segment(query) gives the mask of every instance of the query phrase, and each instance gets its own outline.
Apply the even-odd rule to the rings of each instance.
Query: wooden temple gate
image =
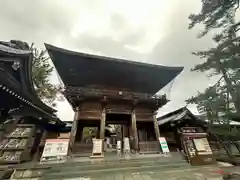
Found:
[[[121,124],[123,127],[123,137],[129,137],[132,141],[132,147],[134,151],[139,151],[143,152],[148,151],[159,151],[160,146],[157,140],[160,136],[159,130],[154,109],[149,108],[148,104],[139,106],[131,100],[124,100],[120,99],[117,103],[115,100],[107,99],[102,101],[96,100],[90,100],[86,100],[81,102],[75,109],[75,113],[74,120],[71,133],[71,147],[74,152],[91,152],[92,148],[92,144],[87,144],[83,142],[82,136],[84,127],[95,127],[98,129],[97,138],[105,139],[105,128],[107,124]],[[65,94],[69,93],[67,88]]]
[[[84,127],[94,127],[98,129],[96,136],[98,138],[105,139],[105,127],[109,124],[119,124],[123,125],[123,136],[130,138],[132,149],[137,152],[154,151],[159,151],[160,147],[158,140],[160,134],[157,122],[156,115],[157,109],[167,103],[166,95],[156,96],[155,94],[166,85],[182,71],[183,67],[167,67],[105,57],[75,52],[63,49],[46,44],[46,48],[65,86],[64,94],[75,112],[74,120],[71,132],[70,148],[74,153],[85,152],[91,152],[92,148],[90,144],[83,143],[82,136]]]

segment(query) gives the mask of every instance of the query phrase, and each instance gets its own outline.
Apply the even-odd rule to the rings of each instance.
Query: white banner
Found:
[[[159,137],[159,142],[161,146],[163,153],[167,153],[170,152],[168,146],[167,142],[166,141],[165,137]]]
[[[46,157],[63,156],[67,156],[68,151],[69,139],[47,139],[45,145],[43,152],[42,157]]]

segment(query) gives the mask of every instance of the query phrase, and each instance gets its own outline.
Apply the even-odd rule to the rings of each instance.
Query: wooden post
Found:
[[[79,121],[77,119],[78,124],[77,122],[77,127],[75,137],[75,141],[82,143],[80,142],[82,142],[82,138],[83,134],[84,125],[82,122],[80,126],[78,125]]]
[[[123,154],[124,145],[124,141],[123,143],[124,139],[124,125],[121,124],[121,151]]]
[[[132,119],[131,117],[131,123],[132,131],[134,148],[137,153],[138,149],[138,137],[137,128],[136,117],[135,110],[133,110],[131,115]]]
[[[156,138],[158,142],[160,136],[160,132],[157,120],[156,116],[156,112],[153,116],[153,120],[155,132]]]
[[[129,126],[125,124],[123,126],[123,139],[125,137],[129,137]]]
[[[106,114],[106,110],[104,109],[103,108],[102,113],[100,125],[100,139],[103,139],[104,141],[105,135],[105,128]]]
[[[74,118],[71,130],[70,139],[70,144],[69,142],[70,148],[69,148],[71,152],[73,149],[74,144],[75,140],[75,138],[77,130],[78,125],[79,111],[79,107],[77,107],[75,111]]]

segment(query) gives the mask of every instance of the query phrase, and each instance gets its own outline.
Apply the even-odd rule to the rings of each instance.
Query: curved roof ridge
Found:
[[[109,61],[113,61],[121,63],[135,64],[136,65],[142,66],[146,66],[158,68],[175,69],[182,69],[181,72],[183,69],[185,67],[177,66],[167,66],[154,64],[142,62],[135,61],[121,58],[110,57],[97,55],[95,54],[86,53],[74,51],[67,49],[62,48],[52,45],[45,43],[44,43],[47,50],[53,50],[61,52],[66,53],[73,55],[79,55],[85,57],[89,57],[93,58],[98,59]]]
[[[49,106],[41,100],[39,96],[37,95],[33,85],[34,84],[31,75],[32,71],[32,54],[30,50],[18,48],[17,44],[13,44],[15,43],[13,41],[7,42],[0,41],[0,54],[4,54],[3,60],[6,55],[6,57],[10,57],[14,56],[19,58],[18,61],[20,61],[20,65],[21,64],[19,68],[20,78],[21,79],[17,80],[11,75],[13,74],[9,74],[8,78],[2,80],[6,80],[7,83],[9,79],[13,78],[10,83],[16,82],[15,86],[11,86],[14,84],[9,84],[13,91],[16,91],[25,98],[32,102],[36,108],[46,114],[53,118],[57,118],[57,116],[53,113],[57,112],[55,109]],[[20,43],[24,43],[25,42],[19,41]],[[12,61],[14,62],[14,58]],[[7,75],[6,73],[5,76]]]
[[[77,52],[68,50],[51,45],[45,43],[45,46],[65,86],[69,86],[86,87],[94,86],[106,88],[120,89],[124,89],[129,91],[153,94],[157,93],[161,89],[174,79],[183,69],[183,67],[172,67],[139,62],[135,61],[121,59],[103,56],[96,55]]]
[[[15,49],[17,48],[10,47],[6,45],[2,44],[0,44],[0,52],[6,53],[14,55],[29,55],[31,52],[27,50]]]

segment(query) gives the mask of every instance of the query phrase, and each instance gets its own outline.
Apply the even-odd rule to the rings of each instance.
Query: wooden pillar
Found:
[[[158,124],[156,114],[157,114],[156,112],[153,116],[153,120],[155,133],[157,142],[159,142],[160,132]],[[160,147],[160,144],[159,147],[160,153],[162,151]]]
[[[77,130],[78,124],[79,112],[79,108],[78,106],[75,110],[74,118],[71,130],[70,139],[70,144],[69,142],[70,148],[71,152],[74,145],[75,139],[75,138]]]
[[[158,141],[158,140],[160,136],[160,132],[157,120],[156,116],[156,112],[153,116],[154,128],[157,141]]]
[[[123,143],[124,139],[124,125],[121,124],[121,138],[120,136],[121,140],[121,152],[125,151],[124,150],[124,141]]]
[[[78,126],[80,125],[78,125],[79,121],[77,119],[78,124],[77,122],[77,128],[75,136],[75,143],[77,141],[78,142],[82,142],[83,131],[84,127],[83,125]]]
[[[99,139],[100,137],[100,126],[95,127],[97,128],[96,138]],[[101,124],[101,123],[100,122],[100,124]]]
[[[106,114],[106,110],[104,109],[103,108],[102,112],[100,126],[100,139],[105,139],[105,128]]]
[[[129,126],[125,124],[123,126],[123,139],[125,137],[129,137]]]
[[[138,151],[138,137],[137,128],[136,117],[135,110],[133,110],[131,116],[131,124],[132,130],[133,140],[134,150],[137,151]]]

